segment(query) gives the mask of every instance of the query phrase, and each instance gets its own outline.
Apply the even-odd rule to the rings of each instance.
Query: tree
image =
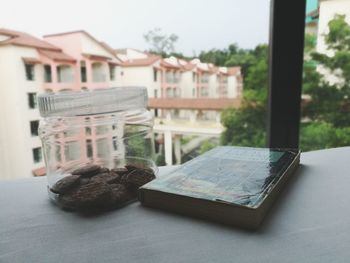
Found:
[[[239,48],[237,44],[235,43],[229,45],[227,49],[226,48],[222,50],[216,49],[212,49],[208,51],[204,51],[200,52],[199,59],[203,62],[212,63],[218,66],[229,66],[227,67],[236,66],[240,66],[243,75],[245,75],[248,67],[254,63],[254,55],[252,50],[243,49]]]
[[[311,53],[311,58],[308,62],[310,65],[310,60],[314,61],[314,67],[312,67],[306,72],[309,74],[308,78],[313,78],[312,84],[316,83],[319,85],[304,85],[304,92],[310,95],[312,99],[305,109],[305,113],[313,121],[332,123],[336,127],[346,127],[350,126],[349,108],[350,88],[350,25],[346,23],[344,15],[336,15],[334,19],[329,22],[329,32],[325,37],[325,42],[330,52],[329,54],[325,54],[314,52]],[[322,75],[318,71],[326,72]]]
[[[307,37],[309,45],[304,49],[308,52],[304,66],[304,81],[303,92],[309,95],[312,100],[303,108],[303,114],[309,121],[302,124],[301,129],[300,143],[303,150],[310,150],[350,145],[350,109],[349,105],[350,87],[350,25],[346,23],[344,15],[337,15],[328,23],[329,31],[324,37],[328,50],[328,54],[317,53],[311,48],[312,41],[311,37]]]
[[[150,46],[150,51],[157,54],[161,55],[166,56],[170,53],[173,53],[175,50],[175,44],[178,40],[178,36],[174,34],[169,34],[171,35],[164,34],[160,28],[156,28],[154,29],[149,31],[145,34],[143,36],[145,40]],[[175,54],[183,56],[182,55],[178,53]]]
[[[247,69],[247,73],[244,79],[244,89],[241,107],[237,109],[233,108],[229,108],[223,111],[221,117],[222,124],[226,128],[221,137],[221,143],[225,144],[247,146],[254,146],[261,147],[265,146],[266,136],[267,99],[268,73],[268,64],[267,59],[268,49],[267,45],[259,45],[250,53],[253,54],[252,64]]]

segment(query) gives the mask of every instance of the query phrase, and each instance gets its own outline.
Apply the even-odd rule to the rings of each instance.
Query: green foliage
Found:
[[[304,122],[301,126],[300,137],[300,148],[305,151],[350,145],[350,25],[346,23],[345,16],[337,15],[329,24],[329,32],[325,37],[326,44],[331,51],[330,55],[315,52],[316,40],[315,36],[305,35],[305,48],[303,80],[303,93],[308,95],[312,99],[303,108],[302,113]],[[242,105],[239,109],[227,109],[222,112],[221,119],[225,129],[221,137],[221,143],[226,144],[248,146],[265,146],[266,131],[268,67],[267,58],[267,45],[261,45],[254,50],[245,52],[252,57],[246,58],[247,64],[244,82]],[[231,54],[232,59],[244,64],[244,60],[240,60]],[[232,53],[237,54],[239,50],[236,46]],[[329,81],[331,73],[336,81]],[[223,54],[217,51],[210,54]],[[229,51],[224,49],[224,53]]]
[[[311,101],[304,107],[303,116],[308,118],[313,122],[325,122],[331,124],[336,128],[341,127],[350,127],[349,107],[350,89],[350,25],[346,23],[345,16],[336,15],[334,19],[329,22],[329,32],[324,38],[331,55],[314,52],[311,52],[311,57],[306,62],[304,68],[304,93],[311,95]],[[325,72],[324,76],[317,71],[316,64]],[[331,77],[336,81],[330,81]]]
[[[199,56],[199,59],[203,62],[212,63],[218,66],[229,66],[227,67],[236,66],[240,66],[242,70],[243,75],[245,75],[247,70],[255,61],[255,55],[253,50],[240,49],[237,44],[232,44],[227,48],[222,50],[216,49],[212,49],[208,51],[202,51]]]
[[[324,122],[310,122],[312,123],[303,124],[301,128],[300,144],[303,151],[307,151],[328,148],[337,147],[346,145],[350,145],[350,127],[340,128],[335,127],[332,124]]]
[[[211,140],[207,140],[203,142],[202,142],[199,150],[199,154],[202,154],[212,149],[217,146],[217,144],[213,142],[209,141]]]
[[[267,97],[268,75],[268,68],[267,55],[268,49],[267,45],[260,45],[250,53],[254,55],[254,63],[247,69],[247,73],[244,79],[244,87],[242,103],[241,107],[237,109],[229,108],[223,111],[221,115],[221,121],[226,130],[222,133],[221,140],[221,144],[262,147],[265,146],[266,136]]]

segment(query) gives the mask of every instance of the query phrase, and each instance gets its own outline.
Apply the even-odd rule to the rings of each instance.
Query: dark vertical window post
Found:
[[[304,42],[305,16],[306,0],[295,0],[291,1],[279,0],[271,0],[270,27],[270,38],[269,42],[270,48],[269,63],[270,67],[269,78],[269,89],[268,134],[267,143],[269,147],[275,147],[298,148],[299,142],[300,109],[301,101],[302,79],[303,54]]]

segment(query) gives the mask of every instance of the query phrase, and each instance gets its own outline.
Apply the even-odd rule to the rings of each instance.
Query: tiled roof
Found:
[[[53,60],[58,61],[76,62],[76,60],[72,57],[62,52],[51,51],[43,50],[38,51],[43,55]]]
[[[240,73],[240,69],[242,68],[238,67],[229,67],[227,70],[227,74],[230,75],[239,75]]]
[[[23,59],[24,63],[33,64],[41,64],[42,62],[38,59],[34,57],[22,57],[22,61]]]
[[[40,167],[42,168],[38,168],[33,170],[32,171],[33,176],[44,176],[46,175],[46,171],[45,167]]]
[[[26,46],[40,49],[61,51],[58,47],[57,47],[45,41],[35,37],[23,32],[6,29],[0,29],[0,35],[2,34],[10,37],[9,39],[1,42],[0,45],[5,45],[9,44],[21,46]]]
[[[160,59],[160,57],[155,55],[152,55],[146,58],[138,59],[134,59],[128,60],[124,62],[121,63],[122,66],[127,67],[147,66],[152,64],[156,62],[156,61]]]
[[[176,65],[168,62],[163,59],[162,59],[160,63],[161,66],[165,68],[172,69],[181,69],[181,66],[180,65]]]
[[[184,71],[185,70],[192,70],[197,66],[195,64],[189,63],[183,66]]]
[[[83,57],[84,56],[92,60],[101,61],[106,61],[111,60],[111,57],[104,56],[100,55],[91,54],[87,53],[83,53]]]
[[[163,98],[159,99],[151,98],[149,100],[149,108],[170,109],[188,109],[211,110],[221,110],[230,107],[240,107],[240,99],[216,98]]]

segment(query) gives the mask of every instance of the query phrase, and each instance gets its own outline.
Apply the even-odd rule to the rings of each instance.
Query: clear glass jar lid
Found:
[[[142,108],[146,108],[148,103],[147,90],[145,87],[117,87],[112,88],[78,91],[69,91],[57,93],[43,93],[38,96],[38,100],[39,110],[42,117],[64,117],[88,115],[131,110]]]

